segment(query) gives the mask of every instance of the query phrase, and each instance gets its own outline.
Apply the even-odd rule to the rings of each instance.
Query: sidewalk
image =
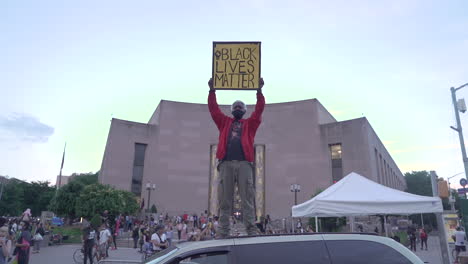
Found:
[[[39,254],[31,254],[30,259],[30,264],[47,264],[54,263],[69,264],[67,263],[74,264],[73,255],[74,251],[82,246],[78,244],[74,244],[72,245],[64,245],[45,247],[41,249]],[[141,260],[141,254],[132,248],[120,248],[117,250],[109,250],[109,259],[122,260]]]
[[[426,262],[426,261],[431,264],[442,264],[442,258],[439,240],[438,236],[429,236],[428,239],[428,251],[419,249],[421,248],[421,244],[419,243],[416,248],[417,249],[415,253],[422,261]]]

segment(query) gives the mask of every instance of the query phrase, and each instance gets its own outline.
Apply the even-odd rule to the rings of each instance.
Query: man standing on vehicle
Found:
[[[264,108],[265,100],[261,90],[265,82],[261,77],[257,94],[257,102],[254,111],[248,119],[242,119],[247,110],[246,105],[241,101],[235,101],[232,105],[231,109],[233,117],[229,117],[222,113],[217,103],[215,91],[212,78],[208,83],[210,88],[208,99],[208,106],[212,118],[219,130],[219,142],[217,150],[216,157],[219,161],[218,168],[220,175],[220,181],[218,190],[219,194],[218,196],[220,204],[220,214],[219,229],[217,233],[217,238],[224,238],[228,236],[230,231],[229,218],[232,214],[232,210],[234,191],[234,185],[237,183],[242,204],[243,221],[248,235],[253,235],[257,233],[254,221],[255,218],[254,213],[255,192],[253,183],[254,139],[256,132],[261,122],[261,118]]]

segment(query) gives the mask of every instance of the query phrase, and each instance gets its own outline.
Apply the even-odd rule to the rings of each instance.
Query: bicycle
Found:
[[[84,248],[82,247],[77,249],[76,249],[73,255],[73,260],[74,260],[76,264],[83,264],[84,262]],[[96,244],[93,248],[92,257],[93,255],[93,263],[98,263],[100,259],[98,257],[97,248]]]

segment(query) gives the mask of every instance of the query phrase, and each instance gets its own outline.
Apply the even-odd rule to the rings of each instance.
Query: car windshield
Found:
[[[145,262],[145,264],[153,264],[160,263],[160,261],[172,255],[180,249],[174,246],[172,246],[168,248],[159,252],[151,257],[150,259]]]

